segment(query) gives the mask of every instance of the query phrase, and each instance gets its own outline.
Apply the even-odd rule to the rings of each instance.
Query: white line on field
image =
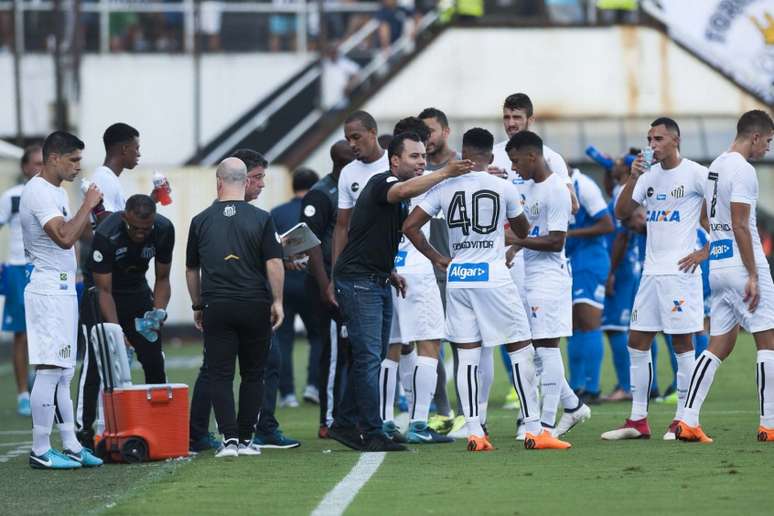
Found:
[[[30,443],[26,443],[0,456],[0,463],[4,463],[18,456],[26,453],[30,451],[31,445],[31,441]]]
[[[31,435],[31,429],[27,429],[29,430],[8,430],[0,431],[0,435]]]
[[[378,469],[385,457],[385,452],[378,452],[376,453],[365,453],[361,454],[359,460],[352,469],[332,490],[328,492],[324,498],[311,514],[313,516],[338,516],[344,513],[347,508],[354,499],[359,491],[367,482]]]
[[[31,446],[32,442],[30,441],[22,441],[18,442],[14,442],[0,443],[0,448],[7,447],[11,447],[24,445]]]

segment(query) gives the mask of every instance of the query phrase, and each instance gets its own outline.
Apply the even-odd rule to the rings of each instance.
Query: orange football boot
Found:
[[[707,436],[702,429],[701,426],[691,427],[682,421],[678,421],[674,431],[675,435],[678,440],[689,442],[712,443],[713,439]]]
[[[494,446],[491,444],[485,436],[478,436],[472,435],[468,437],[468,442],[467,447],[468,451],[476,452],[480,452],[491,451],[495,450]]]
[[[525,437],[524,444],[526,449],[569,449],[572,445],[553,436],[549,431],[544,429],[541,433],[536,436],[528,432]]]
[[[763,426],[759,426],[757,436],[757,440],[761,442],[770,442],[774,441],[774,428],[768,428]]]

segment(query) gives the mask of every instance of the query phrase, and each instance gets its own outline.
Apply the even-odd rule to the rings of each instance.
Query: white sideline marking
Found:
[[[0,435],[31,435],[31,429],[27,429],[29,430],[8,430],[0,431]]]
[[[311,513],[312,516],[341,516],[354,499],[359,491],[367,482],[378,469],[385,457],[386,452],[377,452],[375,453],[365,453],[361,454],[359,460],[348,474],[330,491],[326,495],[317,507]]]
[[[0,456],[0,463],[5,463],[14,458],[18,456],[30,452],[32,442],[28,442]]]

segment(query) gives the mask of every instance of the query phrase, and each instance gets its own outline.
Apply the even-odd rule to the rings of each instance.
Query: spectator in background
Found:
[[[21,183],[4,192],[0,198],[0,226],[7,224],[10,230],[7,260],[2,269],[0,283],[1,294],[5,297],[2,328],[3,331],[13,332],[12,359],[17,388],[17,413],[22,416],[31,416],[28,375],[28,363],[27,340],[24,303],[24,292],[32,266],[28,262],[25,252],[19,214],[19,206],[24,183]],[[26,148],[21,160],[21,169],[25,183],[40,172],[43,167],[42,147],[37,145]]]
[[[597,0],[596,5],[602,23],[613,24],[633,24],[638,22],[638,0]]]
[[[584,22],[584,11],[579,0],[544,0],[550,21],[557,24],[578,24]]]
[[[209,51],[217,51],[221,50],[221,44],[220,35],[222,22],[221,3],[207,0],[206,0],[200,3],[200,22],[199,27],[202,40],[202,47]]]
[[[275,334],[273,345],[278,344],[282,356],[281,360],[279,384],[280,398],[280,407],[298,407],[298,402],[296,398],[293,377],[293,369],[292,352],[295,335],[294,322],[296,313],[300,316],[306,329],[310,347],[307,374],[307,384],[303,393],[304,400],[314,403],[319,403],[319,367],[321,344],[320,334],[312,305],[316,300],[307,295],[305,284],[306,273],[294,267],[292,262],[286,261],[286,272],[283,297],[284,303],[285,320]],[[271,216],[278,233],[285,233],[299,223],[301,216],[302,198],[319,179],[318,174],[309,168],[300,168],[294,172],[292,180],[293,196],[291,200],[272,209]]]
[[[270,51],[274,52],[290,50],[291,51],[295,50],[295,40],[294,36],[296,31],[295,24],[295,15],[291,13],[282,12],[284,13],[273,14],[269,16],[269,45]],[[294,2],[294,0],[272,0],[272,4],[274,8],[283,8]]]
[[[408,9],[397,4],[397,0],[382,0],[382,6],[375,16],[380,23],[378,32],[380,49],[385,50],[402,37],[407,23],[412,18],[412,12]]]
[[[330,44],[326,50],[326,54],[322,64],[323,73],[322,78],[322,107],[327,110],[344,110],[349,104],[348,97],[355,85],[356,77],[360,69],[359,65],[339,52],[337,43]]]

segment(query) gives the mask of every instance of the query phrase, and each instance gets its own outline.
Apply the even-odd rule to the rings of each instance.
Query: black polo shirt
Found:
[[[408,201],[392,204],[387,201],[387,192],[399,179],[389,172],[384,172],[373,176],[368,182],[358,198],[352,214],[348,236],[348,242],[338,259],[335,266],[334,277],[351,278],[373,275],[387,278],[394,267],[394,261],[401,235],[401,227],[408,214]]]
[[[150,260],[154,259],[163,264],[171,264],[175,237],[174,227],[169,219],[156,213],[153,228],[143,243],[135,243],[129,237],[123,217],[123,211],[117,211],[106,218],[96,227],[84,273],[85,285],[90,286],[94,283],[91,273],[112,274],[112,290],[114,294],[132,294],[144,291],[149,289],[145,275],[148,269]]]
[[[321,250],[326,271],[330,276],[331,270],[332,248],[332,240],[336,222],[338,198],[338,185],[332,174],[329,174],[316,183],[304,197],[302,202],[301,217],[301,222],[305,222],[321,242]]]
[[[273,298],[266,274],[265,262],[270,259],[283,257],[281,242],[269,213],[243,201],[215,201],[212,205],[193,218],[188,235],[186,262],[187,268],[200,268],[202,279],[201,294],[203,304],[215,302],[262,302],[271,303]]]

